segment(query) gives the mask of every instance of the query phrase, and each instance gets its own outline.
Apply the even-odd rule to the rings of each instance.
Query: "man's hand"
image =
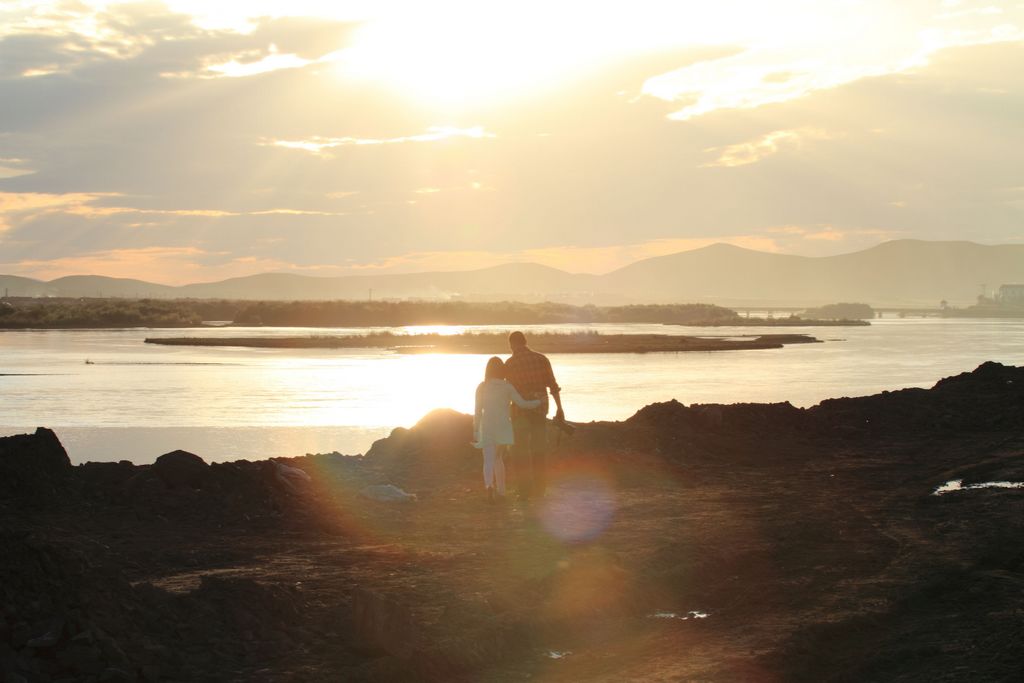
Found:
[[[565,421],[565,417],[563,409],[559,406],[553,419],[556,421],[563,422]]]

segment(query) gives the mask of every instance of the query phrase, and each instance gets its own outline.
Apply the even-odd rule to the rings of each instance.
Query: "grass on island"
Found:
[[[507,332],[468,332],[450,335],[434,333],[405,335],[387,332],[362,335],[319,335],[296,337],[157,337],[145,339],[146,343],[179,346],[215,346],[304,349],[311,348],[382,348],[405,354],[431,353],[504,354],[509,351]],[[531,333],[528,338],[531,348],[544,353],[630,353],[708,351],[781,348],[785,344],[819,342],[814,336],[795,334],[754,335],[742,337],[705,337],[653,334],[600,334],[590,331],[577,333]]]

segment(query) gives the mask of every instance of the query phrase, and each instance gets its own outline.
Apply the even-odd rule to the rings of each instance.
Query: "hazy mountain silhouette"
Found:
[[[0,276],[0,291],[8,288],[10,296],[59,296],[180,297],[285,300],[310,299],[423,298],[460,298],[471,300],[565,301],[575,303],[707,302],[728,305],[781,305],[808,306],[840,301],[859,301],[875,305],[936,306],[943,298],[956,305],[972,304],[984,283],[990,292],[1002,284],[1024,282],[1024,245],[981,245],[969,242],[937,242],[902,240],[887,242],[862,251],[830,257],[807,257],[761,252],[724,244],[643,260],[605,275],[574,274],[533,263],[516,263],[471,271],[321,277],[272,273],[176,287],[100,276],[72,276],[46,282],[13,276]]]
[[[605,276],[605,282],[613,284],[615,290],[635,296],[637,292],[651,291],[652,300],[675,300],[681,295],[690,300],[717,303],[748,304],[788,302],[797,305],[809,305],[816,302],[860,301],[876,305],[919,305],[934,306],[944,298],[954,304],[972,304],[984,283],[990,292],[1001,284],[1024,281],[1024,245],[981,245],[970,242],[936,242],[913,240],[889,241],[862,251],[827,257],[806,257],[760,252],[725,244],[640,261]]]

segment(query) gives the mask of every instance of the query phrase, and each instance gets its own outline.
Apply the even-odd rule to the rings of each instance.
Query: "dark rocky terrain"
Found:
[[[1024,489],[988,488],[933,495],[943,482],[1024,481],[1024,369],[989,363],[933,387],[828,401],[807,410],[784,404],[696,405],[650,404],[625,422],[581,424],[571,438],[552,431],[551,485],[544,501],[487,505],[480,491],[479,453],[469,448],[470,417],[441,410],[375,444],[365,456],[313,455],[284,460],[211,464],[179,450],[146,467],[117,462],[71,466],[56,435],[48,430],[0,440],[0,672],[6,681],[232,681],[389,680],[1016,681],[1024,668]],[[360,496],[363,486],[388,482],[418,495],[416,503],[386,503]]]

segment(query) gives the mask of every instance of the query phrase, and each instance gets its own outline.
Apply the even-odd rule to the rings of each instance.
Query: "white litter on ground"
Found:
[[[994,488],[1015,489],[1024,488],[1024,482],[1017,482],[1001,481],[977,483],[964,486],[962,478],[957,480],[951,480],[936,488],[932,495],[941,495],[952,492],[975,489]]]
[[[684,615],[680,615],[674,612],[657,612],[648,616],[648,618],[668,619],[687,620],[706,619],[710,614],[699,611],[689,611]]]
[[[364,487],[360,492],[361,495],[370,499],[382,502],[413,502],[417,501],[417,495],[408,493],[398,487],[391,484],[382,484],[380,485],[372,485]]]

